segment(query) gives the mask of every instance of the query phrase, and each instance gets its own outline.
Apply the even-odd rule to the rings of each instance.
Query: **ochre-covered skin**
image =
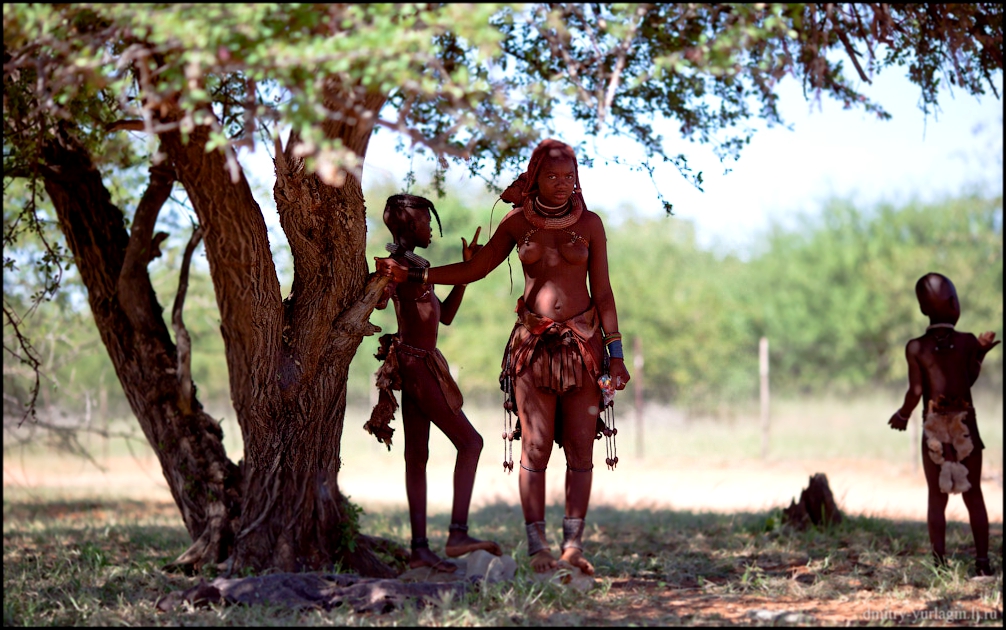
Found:
[[[562,323],[595,308],[604,335],[619,331],[615,300],[610,284],[605,232],[601,217],[587,209],[581,196],[575,154],[569,146],[554,140],[545,140],[533,152],[528,169],[501,197],[517,206],[504,217],[486,245],[468,261],[428,269],[428,283],[462,285],[482,279],[505,260],[516,246],[524,275],[523,305],[534,314]],[[526,524],[545,520],[545,472],[551,454],[557,409],[561,409],[563,430],[562,443],[567,462],[565,515],[570,518],[585,518],[588,507],[592,478],[592,453],[601,395],[595,378],[580,378],[582,385],[560,393],[535,386],[532,369],[517,375],[514,384],[518,413],[522,426],[522,451],[519,478],[522,508]],[[395,282],[407,282],[409,265],[395,259],[377,259],[378,272],[391,276]],[[610,375],[617,389],[624,389],[630,377],[622,358],[611,358]],[[591,575],[595,570],[577,547],[567,547],[560,557]],[[531,563],[536,572],[556,567],[558,561],[548,548],[532,556]]]
[[[427,523],[427,492],[426,467],[429,455],[430,424],[439,427],[458,450],[454,474],[454,491],[451,528],[445,549],[447,556],[456,557],[481,548],[499,556],[502,552],[497,543],[475,539],[467,534],[467,522],[477,466],[484,441],[461,410],[461,394],[449,373],[446,362],[436,347],[439,324],[449,325],[458,311],[464,292],[464,286],[455,286],[446,300],[441,302],[433,291],[432,283],[389,283],[377,308],[385,308],[390,297],[394,302],[399,327],[395,342],[402,387],[402,414],[405,438],[406,482],[413,542],[425,540]],[[429,246],[432,238],[431,221],[432,204],[423,198],[406,195],[396,195],[389,199],[385,214],[385,221],[398,248],[392,258],[407,264],[406,253]],[[412,567],[430,566],[449,573],[456,570],[457,566],[441,559],[426,546],[413,545],[410,561]],[[470,245],[463,239],[463,258],[468,261],[479,248],[477,231]]]
[[[964,422],[973,443],[973,451],[960,458],[951,444],[945,444],[943,454],[947,461],[959,461],[967,470],[970,488],[961,494],[969,514],[976,551],[976,569],[979,574],[989,574],[988,549],[989,529],[988,518],[980,483],[983,445],[978,430],[971,394],[971,387],[978,378],[983,360],[988,351],[1000,343],[993,332],[986,332],[977,337],[970,333],[957,331],[953,328],[960,316],[960,303],[953,283],[942,274],[929,273],[918,280],[916,291],[922,313],[930,318],[930,324],[925,334],[908,342],[906,349],[909,383],[902,407],[887,421],[894,430],[904,431],[912,411],[922,399],[924,415],[931,413],[967,412]],[[939,562],[945,559],[946,507],[949,495],[940,488],[941,467],[931,455],[925,434],[921,443],[923,466],[928,488],[928,528],[933,552]]]

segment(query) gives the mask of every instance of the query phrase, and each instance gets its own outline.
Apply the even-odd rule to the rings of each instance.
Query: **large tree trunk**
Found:
[[[203,412],[197,400],[183,400],[177,372],[177,356],[146,269],[151,256],[154,222],[174,183],[173,172],[162,167],[152,167],[150,184],[137,209],[131,234],[126,232],[122,210],[114,206],[98,172],[86,150],[62,128],[44,147],[40,174],[86,289],[95,323],[137,420],[157,455],[172,494],[198,552],[195,568],[205,562],[222,562],[233,540],[232,523],[240,512],[240,469],[228,459],[222,444],[222,431],[214,419]]]
[[[291,295],[281,301],[264,219],[243,175],[231,182],[222,153],[204,151],[209,129],[196,128],[184,144],[177,132],[162,134],[164,148],[199,218],[221,317],[233,402],[245,444],[244,479],[241,519],[230,560],[233,569],[277,569],[285,571],[326,568],[338,563],[366,576],[391,576],[393,571],[373,553],[367,537],[358,534],[355,511],[339,490],[340,446],[344,420],[349,365],[363,337],[375,331],[368,320],[384,281],[376,279],[367,285],[365,208],[360,180],[350,175],[339,189],[322,183],[316,175],[304,173],[302,161],[293,157],[294,138],[277,158],[276,202],[293,253],[295,273]],[[363,156],[373,127],[357,115],[351,124],[333,122],[326,131]],[[385,101],[382,96],[371,96],[357,103],[375,113]]]
[[[43,179],[88,292],[95,321],[132,409],[152,446],[194,543],[176,562],[190,569],[226,561],[231,569],[298,571],[342,566],[366,576],[387,577],[394,573],[375,553],[372,539],[357,532],[356,510],[339,491],[338,478],[349,365],[363,336],[375,332],[368,318],[387,280],[372,276],[368,282],[365,211],[361,182],[351,174],[340,188],[324,185],[293,156],[294,138],[277,160],[276,203],[295,258],[295,278],[292,294],[282,301],[262,213],[243,176],[232,182],[220,151],[205,152],[208,130],[198,126],[184,143],[177,131],[160,134],[166,165],[152,167],[150,185],[137,210],[131,234],[125,230],[122,211],[114,206],[86,150],[65,131],[46,147]],[[197,399],[178,377],[177,355],[148,276],[154,222],[176,178],[185,188],[200,223],[220,314],[233,403],[246,448],[240,468],[226,457],[219,425],[203,411]],[[326,131],[363,156],[373,125],[357,115],[353,123],[332,123]],[[370,94],[354,107],[377,113],[385,98]],[[346,98],[346,112],[355,106]]]

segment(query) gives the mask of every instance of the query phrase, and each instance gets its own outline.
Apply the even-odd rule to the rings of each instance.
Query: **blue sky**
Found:
[[[779,111],[792,129],[760,127],[737,161],[720,163],[709,148],[683,141],[671,150],[685,152],[694,169],[704,171],[704,193],[694,188],[672,166],[658,167],[655,178],[662,192],[674,205],[674,215],[695,221],[698,240],[706,246],[744,246],[773,219],[783,222],[799,213],[816,211],[831,195],[849,198],[865,205],[914,199],[929,201],[974,187],[1002,191],[1002,102],[989,93],[979,99],[958,89],[941,92],[938,112],[925,116],[919,107],[920,92],[897,67],[878,75],[863,92],[893,115],[891,120],[883,121],[860,109],[843,110],[841,104],[822,96],[819,102],[805,98],[796,80],[781,83]],[[664,214],[651,179],[624,166],[605,166],[602,159],[595,159],[594,168],[580,170],[589,207],[611,210],[632,206],[640,214],[658,216]],[[364,168],[364,188],[387,179],[400,182],[409,168],[409,157],[395,154],[393,135],[381,132],[372,139]],[[641,150],[627,141],[597,140],[599,154],[641,159]],[[451,169],[447,186],[463,185],[471,178],[461,169]],[[995,80],[1001,95],[1001,73]],[[481,180],[470,183],[482,187]]]

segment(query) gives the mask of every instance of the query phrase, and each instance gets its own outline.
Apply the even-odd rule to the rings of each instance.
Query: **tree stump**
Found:
[[[829,525],[836,525],[841,522],[842,518],[841,512],[836,504],[825,473],[818,473],[810,477],[808,487],[801,492],[799,503],[791,500],[791,505],[783,510],[783,519],[785,523],[799,530],[804,530],[811,524],[818,527]]]

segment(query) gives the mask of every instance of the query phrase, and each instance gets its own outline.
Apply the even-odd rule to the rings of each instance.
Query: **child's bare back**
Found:
[[[922,375],[923,399],[943,398],[971,402],[971,386],[977,378],[985,353],[997,342],[991,343],[996,333],[988,332],[977,338],[973,333],[956,331],[953,326],[945,327],[938,324],[929,328],[925,335],[912,340],[905,349],[909,362],[917,362]]]
[[[986,332],[977,337],[971,333],[956,331],[954,327],[960,315],[960,306],[954,284],[942,274],[930,273],[918,280],[916,291],[922,313],[931,319],[925,334],[910,341],[906,346],[909,386],[902,407],[887,421],[894,430],[905,430],[912,411],[923,400],[924,435],[922,442],[923,466],[929,490],[928,526],[933,552],[939,562],[945,562],[945,510],[949,493],[961,493],[969,513],[976,550],[976,572],[980,575],[992,574],[988,558],[988,520],[980,485],[983,444],[979,435],[971,394],[971,387],[979,376],[982,362],[987,352],[999,344],[993,332]]]

